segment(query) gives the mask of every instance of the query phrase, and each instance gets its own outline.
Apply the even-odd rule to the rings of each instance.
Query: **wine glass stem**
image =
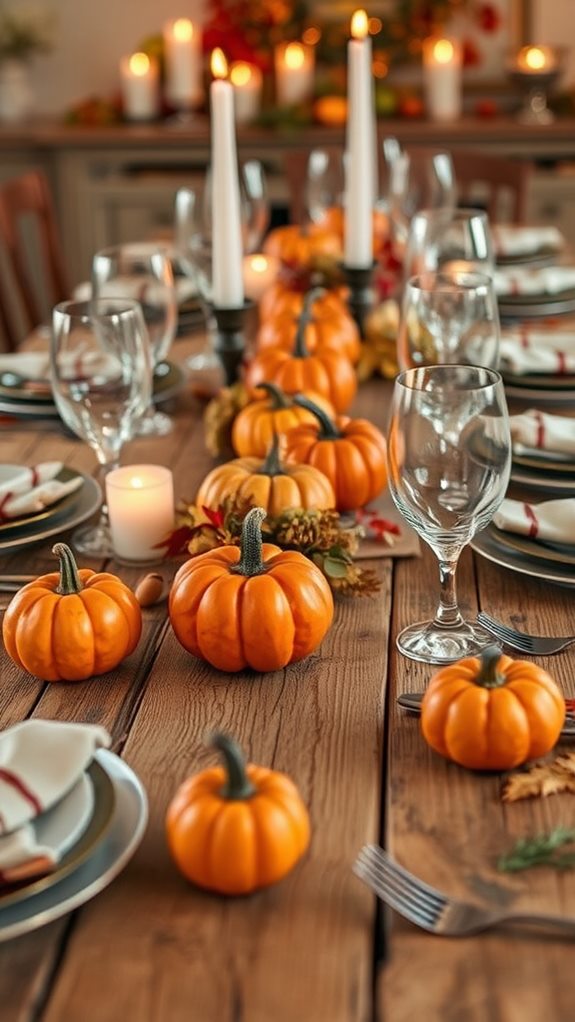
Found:
[[[108,528],[109,524],[108,506],[106,499],[106,477],[111,471],[119,467],[119,457],[115,457],[112,461],[99,462],[98,469],[98,476],[101,484],[103,496],[103,501],[100,510],[100,515],[99,524]]]
[[[457,565],[457,559],[449,560],[439,560],[440,588],[440,599],[434,622],[438,627],[447,628],[458,627],[464,623],[458,607],[456,593],[455,576]]]

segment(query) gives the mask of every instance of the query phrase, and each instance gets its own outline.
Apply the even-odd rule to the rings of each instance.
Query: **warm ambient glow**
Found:
[[[143,483],[140,477],[134,477],[130,480],[130,484],[132,488],[137,489],[143,488]]]
[[[533,70],[540,70],[545,67],[546,61],[546,56],[542,49],[534,46],[528,49],[525,54],[525,62],[528,67]]]
[[[150,67],[150,59],[144,52],[137,52],[132,55],[129,60],[129,68],[132,74],[137,77],[142,77],[148,74]]]
[[[320,29],[314,26],[311,26],[304,31],[302,37],[303,42],[307,45],[314,46],[318,43],[321,37],[321,33]]]
[[[258,254],[253,256],[251,260],[251,267],[254,272],[259,273],[263,273],[267,271],[268,267],[268,260],[266,256]]]
[[[227,77],[228,71],[228,66],[226,58],[221,48],[217,47],[212,52],[210,66],[213,77],[223,79]]]
[[[284,57],[285,63],[287,67],[294,70],[302,67],[305,62],[305,53],[302,44],[297,42],[292,42],[286,47]]]
[[[230,79],[233,85],[238,87],[245,86],[252,78],[253,74],[251,66],[245,62],[237,62],[232,67],[230,73]]]
[[[356,39],[364,39],[368,33],[368,18],[365,10],[359,9],[354,12],[351,21],[351,35]]]
[[[453,60],[454,54],[454,46],[448,39],[441,39],[436,42],[433,49],[433,55],[437,63],[442,64],[448,64]]]
[[[374,35],[378,34],[382,30],[383,26],[382,20],[378,17],[370,17],[368,22],[368,26],[369,34]]]
[[[194,31],[193,23],[188,18],[180,18],[174,21],[172,31],[175,39],[181,42],[186,42],[192,39]]]

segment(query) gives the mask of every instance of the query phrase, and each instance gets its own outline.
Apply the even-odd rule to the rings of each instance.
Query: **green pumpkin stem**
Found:
[[[293,399],[295,404],[310,411],[318,420],[320,424],[320,437],[324,439],[334,440],[340,438],[342,434],[337,428],[333,421],[322,408],[303,395],[296,394]]]
[[[481,651],[480,656],[480,669],[479,673],[475,679],[475,683],[481,687],[489,689],[497,688],[503,686],[506,682],[505,676],[501,673],[497,671],[497,665],[502,654],[502,650],[496,645],[490,645]]]
[[[294,357],[301,358],[307,357],[309,353],[305,343],[305,332],[307,327],[313,318],[313,304],[325,289],[321,288],[314,288],[306,293],[303,303],[302,311],[298,319],[293,353]]]
[[[284,474],[284,470],[280,459],[279,438],[278,434],[274,432],[272,441],[266,453],[266,457],[258,472],[264,475],[272,477],[277,475]]]
[[[292,402],[280,387],[275,383],[266,381],[259,384],[256,389],[261,389],[266,391],[270,398],[271,402],[271,410],[276,411],[280,409],[286,409],[291,407]]]
[[[256,788],[248,778],[245,767],[245,758],[241,749],[237,742],[228,735],[217,731],[210,737],[209,744],[220,752],[223,758],[227,777],[226,782],[219,794],[225,799],[233,801],[248,799],[256,793]]]
[[[242,524],[240,547],[240,561],[229,569],[233,573],[249,577],[261,574],[267,570],[262,557],[262,534],[261,525],[266,516],[266,511],[259,507],[253,507],[246,515]]]
[[[52,551],[59,559],[60,580],[56,592],[61,595],[69,595],[79,593],[84,587],[79,575],[77,565],[74,556],[70,547],[63,543],[57,543],[53,546]]]

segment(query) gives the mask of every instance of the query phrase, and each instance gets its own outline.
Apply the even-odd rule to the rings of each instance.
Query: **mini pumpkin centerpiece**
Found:
[[[330,479],[335,493],[336,508],[340,511],[353,510],[365,506],[381,492],[387,481],[386,454],[386,444],[384,436],[375,425],[364,419],[354,419],[341,415],[333,419],[320,408],[304,396],[297,396],[294,401],[312,413],[315,421],[303,423],[290,429],[285,436],[286,459],[288,463],[306,463],[319,469]]]
[[[233,448],[238,456],[248,456],[265,457],[275,434],[282,435],[289,429],[303,422],[314,421],[314,416],[306,409],[295,403],[294,396],[286,394],[274,383],[264,382],[256,389],[261,393],[241,410],[234,420],[231,435]],[[310,400],[330,414],[334,411],[328,400],[317,394],[307,394]]]
[[[454,664],[441,668],[432,678],[422,701],[421,714],[422,732],[429,745],[438,753],[462,766],[479,770],[510,770],[531,759],[543,756],[551,750],[558,740],[565,717],[565,702],[557,685],[548,673],[533,663],[513,659],[503,654],[497,646],[489,646],[476,658],[466,658]]]
[[[115,575],[77,567],[72,551],[64,543],[58,543],[52,548],[60,563],[60,571],[43,575],[23,587],[12,600],[4,616],[3,639],[7,653],[18,666],[44,681],[79,681],[110,671],[135,649],[141,634],[142,618],[140,606],[133,592]]]
[[[306,294],[313,288],[313,274],[307,271],[291,273],[284,272],[265,290],[259,302],[260,323],[270,319],[285,316],[298,316],[302,311]],[[314,302],[314,307],[316,314],[349,312],[346,302],[347,291],[346,287],[330,288],[326,287],[321,289],[321,293]]]
[[[323,510],[334,507],[335,495],[329,479],[318,469],[310,465],[296,464],[285,465],[280,458],[280,437],[275,433],[264,461],[257,457],[247,457],[235,459],[218,466],[211,470],[200,485],[195,502],[198,507],[207,507],[214,510],[221,506],[226,498],[233,496],[250,500],[252,504],[264,507],[268,515],[276,515],[288,509],[299,508]]]
[[[264,767],[245,763],[241,749],[231,737],[219,733],[212,736],[210,744],[223,756],[223,766],[210,767],[183,781],[170,803],[166,817],[166,831],[169,850],[180,872],[189,880],[199,886],[225,895],[244,895],[277,882],[287,875],[308,849],[310,838],[309,814],[296,787],[287,775]]]
[[[357,390],[356,374],[350,360],[344,352],[326,348],[312,353],[308,350],[305,339],[309,318],[309,307],[304,303],[291,348],[274,347],[258,352],[247,367],[245,378],[246,385],[253,390],[263,382],[274,382],[289,394],[313,391],[328,399],[338,412],[344,412],[351,405]]]
[[[334,606],[332,594],[326,578],[310,559],[296,551],[285,551],[275,545],[262,543],[261,524],[267,513],[257,506],[249,511],[243,522],[240,547],[228,545],[213,549],[190,559],[177,572],[170,592],[169,615],[176,636],[185,649],[223,671],[236,672],[248,667],[261,672],[277,670],[312,653],[322,641],[332,622]]]
[[[288,267],[296,269],[304,269],[320,261],[328,261],[337,262],[341,257],[341,240],[337,234],[318,225],[311,224],[305,227],[294,225],[280,226],[269,232],[263,244],[263,249],[266,254],[277,258]]]
[[[344,306],[318,305],[326,290],[316,287],[306,295],[298,312],[276,313],[263,321],[256,338],[256,347],[258,351],[275,348],[291,351],[298,331],[303,323],[305,347],[310,354],[331,350],[345,354],[352,364],[358,363],[361,349],[359,330],[354,320]]]

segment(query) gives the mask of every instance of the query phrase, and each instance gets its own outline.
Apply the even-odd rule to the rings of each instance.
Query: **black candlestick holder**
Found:
[[[362,337],[364,336],[364,324],[368,313],[373,308],[374,300],[373,277],[375,262],[368,268],[359,268],[343,265],[342,269],[349,289],[348,305]]]
[[[251,300],[246,299],[242,307],[236,308],[220,308],[212,307],[212,312],[217,326],[214,342],[214,349],[223,367],[226,385],[231,385],[239,379],[239,372],[245,350],[245,335],[246,319],[255,305]]]

